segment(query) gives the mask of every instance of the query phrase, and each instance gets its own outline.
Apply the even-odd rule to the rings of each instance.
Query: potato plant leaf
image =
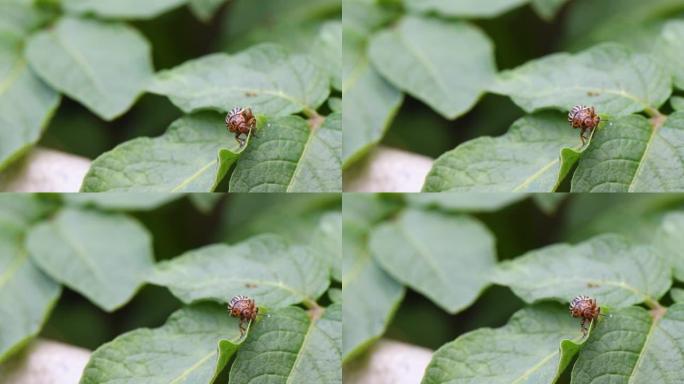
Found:
[[[188,0],[146,0],[142,2],[138,0],[61,0],[63,7],[67,12],[75,14],[93,14],[100,17],[107,18],[130,19],[148,19],[153,18],[165,12],[182,5],[188,2]]]
[[[268,122],[264,128],[258,131],[258,136],[252,139],[252,144],[245,149],[231,176],[229,187],[230,192],[338,192],[342,190],[341,151],[342,138],[341,113],[335,113],[327,116],[320,127],[311,126],[311,123],[297,116],[284,117]]]
[[[670,266],[664,255],[656,247],[631,244],[626,238],[618,235],[602,235],[576,245],[556,244],[532,251],[513,260],[500,263],[492,277],[492,282],[510,287],[514,293],[525,301],[531,303],[541,300],[551,299],[566,303],[576,296],[582,294],[596,298],[600,305],[622,307],[645,302],[652,304],[665,294],[671,285]]]
[[[93,206],[105,210],[147,211],[155,209],[172,201],[182,198],[185,195],[179,194],[133,193],[129,192],[121,193],[111,192],[106,194],[82,193],[68,193],[62,195],[63,200],[68,204],[76,206]],[[189,198],[196,196],[206,196],[203,194],[192,194]]]
[[[680,191],[684,189],[684,113],[676,112],[669,116],[662,125],[658,122],[654,125],[645,118],[637,115],[626,117],[610,123],[595,133],[592,144],[584,153],[573,176],[571,191],[576,192],[659,192]]]
[[[342,275],[342,215],[338,212],[330,212],[321,217],[318,227],[312,237],[312,246],[317,253],[323,258],[327,260],[330,267],[331,275],[336,281],[341,281]]]
[[[343,359],[347,361],[362,351],[374,340],[381,336],[405,294],[405,287],[383,271],[369,253],[367,243],[368,233],[372,224],[383,217],[387,212],[385,205],[375,196],[359,194],[345,194],[343,206],[343,272],[342,281],[343,285],[342,296],[344,302],[354,305],[343,305]]]
[[[61,100],[59,94],[49,87],[33,73],[23,55],[23,40],[3,34],[0,38],[0,170],[4,169],[14,160],[39,140],[44,128]]]
[[[138,31],[124,24],[72,18],[63,18],[53,27],[37,33],[30,38],[26,47],[26,56],[31,66],[49,85],[78,101],[105,120],[111,120],[126,112],[151,81],[153,71],[149,44]]]
[[[246,295],[255,299],[259,305],[277,308],[302,302],[311,303],[324,293],[329,284],[329,269],[325,259],[308,247],[288,244],[284,239],[274,235],[261,235],[231,246],[223,244],[211,245],[187,252],[179,257],[157,264],[155,273],[150,278],[150,282],[169,288],[173,294],[186,303],[202,300],[212,300],[220,302],[227,302],[236,295]]]
[[[673,109],[676,111],[684,112],[684,97],[674,96],[670,98],[670,102]]]
[[[684,289],[678,288],[672,288],[670,292],[671,297],[674,302],[684,304]]]
[[[311,49],[311,58],[317,65],[329,75],[332,86],[336,89],[342,91],[342,22],[328,22],[321,27],[318,38]]]
[[[455,313],[471,305],[489,283],[486,277],[490,274],[496,262],[496,253],[494,237],[485,226],[475,219],[464,215],[451,215],[414,209],[407,209],[395,221],[383,224],[373,230],[368,244],[372,254],[386,271],[396,279],[428,297],[447,312]]]
[[[214,303],[204,303],[180,309],[171,315],[164,326],[154,329],[137,329],[122,335],[112,341],[101,346],[92,354],[79,384],[92,384],[110,382],[125,382],[131,384],[153,384],[172,383],[176,384],[211,383],[225,366],[244,340],[240,338],[240,332],[237,319],[229,316],[225,308]]]
[[[527,198],[528,194],[518,193],[488,193],[484,194],[474,193],[449,193],[437,194],[425,193],[417,194],[408,194],[404,197],[410,205],[421,207],[430,207],[435,206],[446,211],[473,212],[490,212],[498,210]]]
[[[445,16],[454,16],[476,18],[491,17],[495,17],[514,8],[518,7],[530,1],[528,0],[402,0],[410,11],[419,12],[436,12]]]
[[[514,123],[505,135],[498,137],[482,137],[469,141],[442,155],[434,163],[423,188],[424,192],[461,191],[512,192],[553,192],[567,175],[578,159],[582,150],[578,131],[571,128],[565,117],[553,112],[543,112],[537,114],[523,117]]]
[[[671,77],[660,65],[647,55],[634,53],[619,44],[605,43],[576,54],[560,53],[547,56],[530,62],[515,69],[501,72],[496,83],[492,86],[492,91],[511,97],[515,103],[528,112],[546,108],[556,108],[566,112],[576,105],[588,105],[595,106],[599,114],[618,115],[625,115],[645,110],[651,112],[661,106],[671,95]]]
[[[551,21],[556,15],[560,9],[568,0],[531,0],[531,6],[541,17],[547,21]]]
[[[660,62],[664,64],[670,71],[674,77],[674,83],[675,87],[684,90],[684,21],[678,20],[674,20],[667,23],[663,28],[655,50],[661,59]]]
[[[656,311],[649,312],[639,307],[630,307],[615,311],[609,317],[599,321],[592,334],[580,352],[572,371],[572,384],[620,382],[634,384],[646,384],[651,383],[672,384],[684,382],[684,353],[684,304],[675,304],[663,314]]]
[[[156,138],[137,138],[122,144],[94,160],[84,180],[81,188],[83,192],[205,192],[214,190],[229,168],[238,158],[243,151],[233,137],[226,129],[223,115],[207,111],[182,117],[170,125],[165,134]],[[268,122],[274,130],[281,128],[280,120]],[[264,119],[258,118],[257,130],[266,123]],[[250,147],[251,137],[245,147]]]
[[[684,239],[681,234],[684,233],[684,213],[680,212],[673,212],[668,214],[663,218],[661,226],[656,232],[654,242],[662,251],[665,256],[669,258],[673,269],[673,273],[675,278],[680,281],[684,281]]]
[[[263,381],[268,376],[268,383],[277,384],[302,383],[311,383],[342,384],[341,360],[342,318],[342,304],[334,304],[322,310],[322,316],[312,311],[309,313],[297,307],[288,307],[271,312],[269,317],[258,320],[252,328],[250,335],[238,352],[230,372],[229,384],[238,384]]]
[[[570,318],[565,308],[547,303],[523,309],[514,314],[506,326],[496,329],[483,328],[465,334],[435,351],[421,384],[447,384],[475,383],[484,377],[489,384],[552,384],[565,369],[577,353],[584,342],[577,319]]]
[[[50,14],[41,8],[33,6],[33,0],[5,0],[0,3],[0,33],[5,38],[13,39],[26,37],[30,32],[39,27],[48,20]]]
[[[470,110],[494,79],[496,69],[494,61],[493,46],[488,37],[476,27],[465,22],[445,21],[433,18],[407,16],[391,29],[382,30],[372,37],[368,50],[370,58],[376,69],[394,85],[426,103],[446,118],[453,119]],[[442,41],[450,42],[448,48],[436,43]]]
[[[285,48],[272,44],[262,44],[248,49],[235,55],[217,53],[187,62],[175,68],[159,72],[149,90],[154,93],[167,96],[177,106],[187,113],[203,109],[210,109],[226,112],[237,106],[250,106],[256,114],[272,116],[285,116],[303,111],[310,114],[318,108],[328,98],[330,86],[328,76],[323,72],[306,56],[290,54]]]
[[[38,224],[29,231],[26,241],[28,252],[40,268],[58,281],[79,292],[104,310],[112,311],[129,301],[153,270],[152,238],[144,227],[132,218],[119,214],[110,214],[87,210],[65,208],[49,221]]]
[[[194,15],[204,22],[209,22],[212,18],[216,12],[227,0],[189,0],[188,6],[189,6]]]

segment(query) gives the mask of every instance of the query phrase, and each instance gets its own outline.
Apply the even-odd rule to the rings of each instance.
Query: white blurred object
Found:
[[[426,176],[432,167],[432,159],[424,156],[385,147],[377,147],[362,160],[344,173],[344,190],[348,192],[420,192]]]
[[[25,156],[0,173],[0,191],[13,192],[78,192],[84,177],[90,166],[90,160],[82,157],[76,156],[53,150],[41,148],[35,148]]]
[[[388,340],[381,340],[376,343],[361,357],[344,366],[343,379],[343,384],[419,384],[432,357],[432,350],[400,342]]]
[[[0,367],[0,384],[78,384],[83,371],[90,357],[90,351],[58,342],[38,339],[21,352],[4,363]]]

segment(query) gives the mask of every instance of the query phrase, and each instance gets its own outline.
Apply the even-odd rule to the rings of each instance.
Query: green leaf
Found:
[[[266,382],[274,384],[299,383],[323,383],[342,384],[341,355],[342,323],[342,304],[334,304],[324,310],[322,317],[318,318],[315,312],[308,313],[297,307],[284,308],[270,313],[270,317],[257,322],[254,326],[249,337],[238,352],[230,372],[230,384]]]
[[[0,4],[0,34],[7,35],[3,38],[10,38],[10,35],[15,38],[20,38],[24,37],[47,21],[50,15],[42,9],[33,5],[33,0],[3,0]]]
[[[446,118],[453,119],[470,110],[494,79],[496,69],[494,61],[493,46],[488,37],[476,27],[465,22],[449,21],[420,17],[406,16],[394,28],[381,31],[372,38],[369,47],[369,56],[376,69],[393,84],[426,103]],[[448,49],[441,44],[448,41]]]
[[[342,217],[340,212],[329,212],[322,217],[320,221],[317,229],[312,238],[312,246],[319,255],[329,263],[332,277],[337,281],[341,281],[342,277]]]
[[[447,193],[441,194],[417,193],[415,194],[406,194],[405,198],[409,205],[420,207],[430,207],[434,206],[446,211],[475,212],[489,212],[496,211],[510,205],[518,202],[528,197],[528,195],[520,193],[488,193],[484,194],[470,193]]]
[[[376,195],[362,194],[345,194],[343,205],[343,260],[342,293],[343,301],[350,304],[343,305],[343,359],[347,361],[364,350],[367,346],[382,335],[403,297],[406,289],[380,268],[368,252],[367,239],[371,225],[388,213],[388,208]]]
[[[527,3],[530,0],[402,0],[409,10],[416,12],[436,12],[445,16],[452,16],[476,18],[492,18]]]
[[[189,0],[189,7],[195,16],[204,22],[209,22],[213,17],[216,12],[227,0]]]
[[[203,192],[212,191],[224,176],[227,170],[244,151],[226,130],[223,115],[208,111],[182,117],[170,125],[165,134],[156,138],[140,137],[124,143],[95,159],[85,177],[81,188],[83,192],[132,192],[136,191],[165,192]],[[276,129],[281,128],[277,121],[269,123]],[[258,118],[257,130],[266,122]],[[251,137],[245,147],[250,146]]]
[[[663,28],[657,46],[656,51],[659,55],[659,61],[668,68],[674,77],[674,86],[684,90],[684,21],[677,20],[668,22]]]
[[[284,116],[300,112],[313,113],[329,96],[329,81],[326,75],[304,55],[290,55],[285,48],[272,44],[263,44],[251,48],[233,56],[219,53],[189,61],[173,69],[159,72],[149,90],[154,93],[166,96],[177,106],[187,113],[203,109],[212,109],[223,112],[227,112],[236,106],[250,106],[255,113],[271,116]]]
[[[676,112],[668,117],[664,124],[656,123],[655,128],[646,118],[639,116],[631,116],[615,120],[596,132],[592,143],[582,156],[572,180],[572,192],[656,192],[681,191],[684,187],[684,113]]]
[[[13,231],[22,232],[29,228],[35,221],[47,215],[52,210],[52,205],[40,199],[40,194],[16,194],[6,193],[0,195],[0,228],[4,228],[0,232],[6,232]]]
[[[672,97],[671,97],[670,101],[672,108],[676,111],[684,112],[684,97],[674,96]]]
[[[485,382],[489,384],[546,384],[553,383],[569,364],[584,342],[581,335],[578,321],[569,316],[566,309],[556,305],[543,304],[520,310],[514,314],[506,326],[496,329],[483,328],[465,334],[437,350],[427,368],[421,384],[448,384]]]
[[[670,294],[672,298],[675,303],[680,303],[684,304],[684,289],[678,288],[672,288],[670,292]]]
[[[272,235],[261,235],[232,246],[216,244],[190,251],[174,259],[157,264],[156,273],[149,279],[152,283],[168,287],[174,295],[186,303],[208,299],[220,302],[227,302],[236,295],[246,295],[255,299],[258,304],[268,307],[281,307],[302,302],[314,302],[329,286],[329,274],[326,263],[308,247],[288,245],[282,238]]]
[[[23,244],[23,232],[10,230],[3,222],[0,226],[0,320],[0,363],[24,346],[31,339],[38,334],[61,293],[61,286],[38,269],[31,261]]]
[[[123,334],[112,341],[101,346],[93,353],[80,381],[81,384],[88,384],[122,382],[131,384],[192,383],[211,383],[225,366],[242,342],[237,319],[229,316],[224,307],[209,303],[204,303],[180,309],[172,315],[162,327],[154,329],[139,329]]]
[[[343,30],[343,78],[342,91],[344,96],[342,100],[343,110],[349,111],[343,115],[344,136],[343,151],[344,167],[348,166],[368,151],[370,147],[380,141],[403,100],[403,95],[400,91],[383,79],[371,65],[366,53],[367,43],[366,36],[358,34],[350,29],[345,22]]]
[[[226,196],[221,193],[193,193],[188,196],[190,202],[194,205],[196,209],[205,214],[211,213],[219,202]]]
[[[482,137],[466,142],[439,157],[434,163],[423,188],[427,192],[453,191],[522,192],[553,192],[568,173],[579,157],[581,144],[578,132],[570,127],[565,117],[553,112],[543,112],[533,115],[524,117],[516,121],[505,135],[496,138]]]
[[[531,0],[531,5],[534,10],[546,21],[550,21],[554,18],[561,8],[568,0]]]
[[[577,54],[558,53],[532,61],[515,69],[501,72],[491,91],[512,97],[513,101],[527,112],[531,112],[545,108],[556,108],[566,112],[576,105],[588,105],[595,106],[599,114],[626,115],[644,110],[653,111],[663,104],[669,97],[671,92],[671,78],[656,62],[646,55],[633,53],[623,46],[611,43],[599,45]]]
[[[654,237],[654,244],[661,249],[663,254],[668,257],[673,268],[674,276],[677,280],[684,281],[684,239],[681,237],[684,232],[684,213],[680,212],[673,212],[668,214],[663,218],[661,226],[657,231]]]
[[[494,283],[510,287],[516,295],[529,303],[547,299],[553,299],[564,303],[581,294],[595,297],[600,305],[622,307],[644,302],[653,303],[667,292],[671,284],[670,267],[665,258],[655,247],[631,244],[625,237],[617,235],[602,235],[576,245],[556,244],[526,253],[524,256],[499,264],[492,279]]]
[[[253,138],[253,143],[245,149],[231,176],[229,188],[230,192],[338,192],[342,190],[341,151],[342,134],[341,114],[335,113],[328,116],[320,127],[310,127],[311,123],[297,116],[284,117],[272,120],[262,129],[258,131],[258,137]]]
[[[342,303],[342,289],[332,288],[328,290],[328,296],[332,303]]]
[[[37,225],[29,231],[26,241],[27,248],[33,260],[50,276],[86,297],[104,310],[113,311],[129,301],[153,270],[152,239],[146,229],[133,219],[121,214],[108,214],[95,211],[67,208],[62,210],[52,220]]]
[[[112,120],[127,111],[142,92],[152,78],[153,71],[149,44],[141,34],[134,29],[124,24],[69,18],[63,18],[53,27],[33,35],[29,40],[26,49],[26,56],[32,68],[51,86],[80,102],[103,119]]]
[[[59,94],[42,82],[32,71],[23,55],[24,41],[6,36],[0,36],[0,170],[4,169],[14,160],[21,155],[39,140],[44,128],[59,104],[60,98]]]
[[[100,17],[107,18],[132,19],[150,19],[170,10],[185,4],[188,0],[146,0],[142,2],[138,0],[61,0],[63,8],[69,13],[78,14],[93,14]]]
[[[466,215],[450,215],[413,209],[407,209],[395,221],[380,225],[372,231],[369,243],[371,253],[385,270],[396,279],[428,297],[447,312],[456,313],[472,304],[488,284],[487,277],[496,263],[495,240],[487,228],[478,221]]]
[[[572,384],[620,382],[620,383],[641,384],[653,383],[672,384],[684,382],[684,372],[681,368],[684,364],[684,304],[675,304],[664,314],[655,312],[650,313],[639,307],[631,307],[616,311],[611,316],[600,321],[581,351],[572,371]]]
[[[62,197],[68,204],[76,206],[93,206],[107,210],[116,210],[143,211],[152,210],[184,196],[180,194],[135,193],[125,192],[127,193],[112,193],[103,194],[93,194],[77,193],[63,194]],[[191,198],[196,195],[190,195]]]
[[[311,59],[323,70],[329,75],[331,84],[337,90],[342,90],[342,23],[338,21],[331,21],[323,25],[320,32],[317,40],[311,48]]]

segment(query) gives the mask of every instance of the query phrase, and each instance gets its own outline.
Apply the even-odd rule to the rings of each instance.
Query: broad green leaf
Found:
[[[659,107],[669,98],[671,91],[671,77],[660,65],[646,55],[634,53],[619,44],[605,43],[574,55],[566,53],[553,54],[530,62],[515,69],[501,72],[496,83],[492,86],[492,91],[511,97],[516,104],[528,112],[546,108],[556,108],[566,112],[576,105],[590,105],[596,107],[598,114],[625,115],[645,110],[653,111]]]
[[[399,15],[396,8],[384,6],[373,0],[342,0],[344,11],[342,17],[344,31],[353,31],[356,36],[368,36],[370,33]],[[347,58],[343,56],[343,61]]]
[[[684,112],[684,97],[674,96],[672,97],[671,97],[670,101],[672,108],[676,111]]]
[[[545,304],[523,309],[514,314],[506,326],[496,329],[483,328],[465,334],[443,346],[433,354],[432,360],[428,366],[421,384],[474,384],[478,383],[497,384],[546,384],[553,383],[569,364],[584,342],[578,321],[569,316],[567,310],[556,305]]]
[[[284,116],[300,112],[313,113],[329,96],[329,81],[326,75],[304,55],[291,55],[282,47],[272,44],[263,44],[251,48],[233,56],[221,53],[213,54],[187,62],[173,69],[159,72],[149,90],[154,93],[166,96],[177,106],[187,113],[203,109],[210,109],[226,112],[237,106],[250,106],[255,113],[271,116]]]
[[[342,303],[342,289],[332,288],[328,290],[328,296],[332,303]]]
[[[323,70],[329,75],[331,84],[337,90],[342,90],[342,23],[338,21],[332,21],[323,25],[317,40],[311,48],[311,59]]]
[[[534,10],[545,20],[550,21],[554,18],[559,11],[562,6],[568,1],[566,0],[531,0],[531,5]]]
[[[93,20],[63,18],[55,26],[34,35],[29,39],[26,49],[26,56],[31,66],[48,84],[78,101],[105,120],[112,120],[127,111],[151,80],[153,71],[149,44],[141,33],[124,24],[110,23]]]
[[[395,27],[378,32],[370,41],[369,56],[376,69],[394,85],[426,103],[446,118],[453,119],[470,110],[494,79],[496,68],[494,61],[493,46],[488,37],[475,26],[460,21],[447,21],[431,18],[406,16]]]
[[[297,307],[284,308],[270,313],[270,316],[259,321],[253,326],[251,333],[238,352],[230,372],[230,384],[255,383],[286,384],[293,383],[311,383],[342,384],[341,357],[342,321],[342,304],[334,304],[324,310],[323,316],[312,311],[308,313]]]
[[[367,243],[368,233],[372,224],[388,213],[388,208],[377,196],[366,194],[344,194],[343,213],[343,257],[342,296],[344,302],[353,304],[343,305],[343,358],[347,361],[364,350],[367,346],[382,335],[403,297],[406,289],[380,268],[368,251]]]
[[[342,135],[341,114],[335,113],[327,116],[320,127],[309,126],[313,124],[297,116],[291,116],[274,119],[258,132],[258,137],[252,138],[252,144],[245,149],[231,176],[229,188],[230,192],[338,192],[342,190],[341,151]]]
[[[207,111],[182,117],[171,124],[165,134],[156,138],[140,137],[124,143],[94,160],[81,188],[83,192],[203,192],[212,191],[224,176],[226,171],[237,159],[244,150],[226,130],[223,116],[217,113]],[[268,123],[275,129],[281,128],[278,120]],[[266,123],[259,117],[257,130]],[[251,137],[246,146],[250,146]]]
[[[49,14],[42,9],[33,5],[33,0],[4,0],[0,2],[0,34],[7,35],[18,38],[24,37],[34,30],[39,27],[48,20]],[[4,37],[9,38],[10,36]]]
[[[189,7],[193,14],[201,20],[205,22],[209,22],[213,17],[216,12],[227,0],[189,0]]]
[[[77,14],[93,14],[105,18],[136,19],[146,19],[153,18],[165,12],[178,7],[188,2],[188,0],[146,0],[141,2],[140,0],[61,0],[62,5],[67,12]]]
[[[572,384],[591,384],[614,383],[645,384],[655,383],[664,384],[684,383],[684,372],[681,368],[684,364],[684,304],[675,304],[663,313],[654,312],[650,313],[639,307],[631,307],[616,311],[600,321],[583,347],[572,370]]]
[[[662,251],[665,256],[669,258],[673,268],[674,276],[677,280],[684,281],[684,239],[682,235],[684,232],[684,213],[680,212],[672,212],[665,216],[660,227],[656,232],[654,242]]]
[[[342,100],[343,110],[348,111],[343,116],[344,133],[343,138],[343,152],[344,166],[346,167],[366,153],[371,147],[380,141],[403,100],[403,95],[400,91],[383,79],[371,65],[366,53],[367,47],[367,41],[365,36],[353,31],[344,24],[343,31],[343,78],[342,91],[344,96]]]
[[[527,3],[530,0],[402,0],[409,10],[417,12],[436,12],[445,16],[455,16],[476,18],[491,17],[495,17],[512,9]]]
[[[684,289],[678,288],[672,288],[670,292],[670,294],[672,298],[675,303],[680,303],[684,304]]]
[[[152,210],[184,196],[180,194],[135,193],[125,192],[127,193],[117,193],[111,192],[105,194],[83,193],[63,194],[62,198],[69,204],[77,206],[94,206],[102,209],[111,210],[128,210],[132,211],[141,210]],[[190,195],[191,198],[196,195]]]
[[[44,128],[59,104],[60,98],[59,94],[42,82],[29,67],[22,53],[24,42],[19,39],[6,36],[0,36],[0,170],[4,169],[14,160],[21,155],[39,140]],[[0,4],[0,13],[3,8]]]
[[[222,302],[227,302],[236,295],[246,295],[255,299],[258,304],[268,307],[281,307],[302,302],[314,302],[329,286],[329,272],[324,260],[307,247],[289,245],[282,238],[272,235],[261,235],[232,246],[221,244],[211,245],[187,252],[179,257],[157,264],[156,271],[150,279],[152,283],[168,287],[174,295],[186,303],[207,299]]]
[[[28,251],[32,258],[45,272],[58,281],[83,295],[104,310],[113,311],[129,301],[153,270],[152,239],[146,229],[134,219],[120,214],[108,214],[95,211],[67,208],[62,210],[49,221],[37,225],[29,231],[26,241]]]
[[[496,211],[510,205],[518,202],[528,197],[528,195],[520,193],[446,193],[441,194],[418,193],[414,194],[406,194],[405,199],[411,205],[421,207],[427,206],[428,207],[435,206],[441,209],[450,211],[473,212],[489,212]]]
[[[23,244],[23,232],[12,230],[2,222],[0,228],[0,363],[24,346],[30,339],[38,334],[61,293],[61,286],[38,269],[32,262]],[[5,212],[0,211],[0,216]]]
[[[176,384],[211,383],[225,366],[242,342],[237,319],[229,316],[225,308],[215,304],[203,303],[181,309],[171,315],[163,326],[155,329],[137,329],[122,335],[112,341],[101,346],[93,353],[79,384],[92,384],[122,382],[130,384]]]
[[[46,202],[40,199],[41,195],[35,194],[13,193],[2,193],[0,196],[0,224],[1,232],[7,232],[11,230],[22,232],[29,228],[35,221],[47,215],[53,207],[52,204]]]
[[[656,50],[661,63],[668,68],[674,77],[674,85],[680,89],[684,89],[684,21],[678,20],[667,23],[663,28]]]
[[[326,259],[330,267],[332,277],[337,281],[341,281],[342,277],[342,217],[340,212],[329,212],[322,217],[316,230],[312,238],[312,247],[322,258]]]
[[[439,157],[434,163],[423,188],[427,192],[452,191],[519,192],[553,192],[568,173],[579,157],[581,144],[578,131],[571,128],[565,117],[553,112],[543,112],[533,115],[524,117],[515,122],[504,136],[496,137],[482,137],[466,142]]]
[[[395,221],[380,225],[372,231],[369,242],[370,251],[383,268],[396,279],[423,294],[449,313],[456,313],[472,304],[488,284],[487,277],[496,263],[496,253],[494,237],[484,225],[469,216],[461,215],[447,215],[442,213],[408,209],[401,214]]]
[[[654,126],[646,118],[636,115],[623,118],[608,124],[596,132],[592,143],[582,156],[572,180],[572,192],[657,192],[680,191],[684,189],[684,113],[676,112],[668,117],[661,127],[659,122]]]
[[[574,297],[582,294],[595,297],[600,305],[622,307],[644,302],[653,303],[667,292],[672,283],[669,262],[655,247],[631,244],[625,237],[617,235],[602,235],[576,245],[556,244],[532,251],[516,259],[499,263],[491,282],[510,287],[516,295],[529,303],[547,299],[568,302]]]
[[[342,111],[342,99],[337,97],[332,97],[328,99],[328,106],[333,113],[341,113]]]

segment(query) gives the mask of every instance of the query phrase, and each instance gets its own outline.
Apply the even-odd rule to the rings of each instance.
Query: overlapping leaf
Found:
[[[623,115],[646,110],[651,112],[659,107],[669,98],[671,91],[671,77],[661,66],[647,55],[634,53],[619,44],[605,43],[574,55],[563,53],[554,54],[525,64],[518,68],[500,73],[492,91],[512,97],[513,101],[527,112],[531,112],[545,108],[555,108],[566,111],[579,104],[595,106],[600,114]]]
[[[566,310],[559,306],[546,304],[523,309],[515,313],[506,326],[496,329],[479,329],[461,336],[454,341],[443,346],[434,353],[432,360],[428,366],[421,384],[454,384],[477,383],[484,379],[489,384],[546,384],[553,383],[572,360],[583,342],[577,322],[568,315]]]
[[[62,197],[66,203],[77,206],[94,206],[106,210],[152,210],[157,208],[174,200],[182,198],[182,194],[135,193],[128,192],[121,193],[112,192],[104,194],[87,194],[83,193],[75,194],[63,194]],[[194,194],[189,196],[191,198],[198,196],[203,196],[206,194]]]
[[[81,188],[83,192],[102,192],[106,191],[119,192],[147,191],[162,192],[204,192],[211,191],[216,187],[243,150],[226,130],[223,116],[213,112],[203,112],[182,117],[171,125],[165,134],[156,138],[138,138],[124,143],[94,160]],[[280,120],[268,122],[275,131],[281,128]],[[257,128],[258,130],[264,123],[260,118]],[[247,147],[251,144],[248,140]]]
[[[5,0],[0,3],[0,33],[6,36],[2,38],[21,38],[26,36],[33,30],[43,24],[48,18],[50,14],[41,8],[33,6],[33,0]]]
[[[52,277],[80,293],[105,310],[111,311],[126,303],[134,294],[152,271],[153,265],[152,242],[151,237],[144,227],[136,221],[124,215],[102,213],[94,211],[67,208],[61,211],[52,220],[37,225],[29,231],[26,242],[28,251],[35,262]]]
[[[191,11],[201,20],[207,22],[213,17],[215,13],[227,0],[189,0],[189,6]]]
[[[454,191],[523,192],[553,192],[569,172],[579,157],[580,153],[578,131],[571,129],[563,116],[549,111],[521,118],[514,123],[506,135],[495,138],[483,137],[466,142],[455,149],[444,154],[434,162],[423,188],[425,192]]]
[[[543,18],[548,21],[552,20],[558,12],[563,5],[568,1],[566,0],[531,0],[531,4],[534,10]]]
[[[446,215],[441,213],[409,209],[402,213],[396,221],[380,225],[372,231],[369,243],[371,252],[385,270],[398,280],[427,296],[443,309],[451,313],[455,313],[470,305],[488,284],[487,277],[492,270],[496,261],[496,253],[493,236],[484,225],[472,218],[462,215]]]
[[[29,67],[27,62],[23,55],[23,40],[3,34],[0,38],[0,170],[6,167],[9,163],[22,154],[32,145],[38,141],[49,119],[59,103],[60,98],[58,94],[39,79]],[[3,6],[9,6],[5,4],[0,6],[0,12]]]
[[[139,329],[123,334],[112,341],[99,347],[92,355],[80,381],[81,384],[91,384],[109,382],[125,382],[130,384],[173,383],[180,384],[203,383],[211,383],[242,343],[237,319],[229,316],[224,308],[215,304],[205,303],[181,309],[174,313],[162,327],[154,329]]]
[[[648,384],[653,383],[672,384],[684,382],[684,353],[684,304],[675,304],[663,313],[649,312],[639,307],[631,307],[616,311],[609,317],[599,322],[581,351],[572,372],[571,384],[581,384],[609,382],[609,380],[633,384]]]
[[[62,0],[63,7],[68,13],[83,14],[94,14],[101,17],[108,18],[137,19],[148,19],[180,6],[188,2],[188,0],[146,0],[142,2],[138,0]]]
[[[423,193],[421,194],[406,194],[405,198],[409,204],[417,206],[436,206],[443,210],[451,211],[472,212],[488,212],[495,211],[524,199],[529,195],[521,193],[487,193],[483,194],[477,193],[451,193],[435,194]]]
[[[156,272],[150,279],[152,283],[168,287],[172,293],[186,303],[208,299],[221,302],[227,302],[236,295],[246,295],[252,297],[261,305],[268,307],[281,307],[302,302],[314,302],[329,286],[329,271],[327,263],[311,249],[303,246],[291,246],[281,238],[273,235],[262,235],[232,246],[221,244],[207,246],[188,252],[181,256],[157,265]]]
[[[311,49],[311,56],[314,61],[319,67],[327,72],[330,78],[331,84],[337,90],[342,90],[342,22],[328,22],[322,27],[318,38]]]
[[[371,60],[377,70],[394,85],[426,103],[443,116],[451,120],[471,109],[493,80],[496,69],[494,61],[493,46],[487,36],[476,27],[465,22],[445,21],[433,18],[406,16],[395,27],[378,32],[371,40],[368,51]],[[351,112],[345,108],[346,113]]]
[[[268,376],[270,383],[277,384],[300,383],[319,383],[342,384],[341,360],[342,320],[342,304],[334,304],[325,309],[322,317],[314,313],[308,313],[298,307],[289,307],[272,312],[269,317],[257,322],[253,327],[249,337],[239,351],[231,368],[229,383],[234,384],[257,382]]]
[[[500,264],[492,278],[493,282],[510,287],[514,293],[529,303],[549,299],[568,302],[578,295],[583,294],[596,298],[600,305],[622,307],[644,302],[653,303],[667,292],[672,282],[669,261],[655,247],[633,244],[620,235],[603,235],[575,245],[561,244],[553,245],[529,252],[523,256]]]
[[[674,85],[680,89],[684,89],[684,21],[678,20],[669,22],[663,27],[656,52],[660,55],[661,61],[670,71],[674,77]]]
[[[446,16],[475,17],[495,17],[505,12],[522,5],[530,0],[402,0],[408,9],[417,12],[437,12]]]
[[[572,181],[572,192],[663,192],[680,191],[684,189],[684,113],[676,112],[669,116],[663,124],[658,123],[654,125],[644,118],[637,115],[620,119],[609,124],[595,133],[592,144],[585,152],[579,162]]]
[[[150,46],[142,35],[134,29],[124,24],[72,18],[63,18],[53,27],[33,35],[29,40],[26,49],[26,55],[31,66],[41,77],[54,88],[77,100],[104,119],[111,120],[127,111],[136,99],[144,90],[151,79],[153,70],[151,61]]]
[[[342,274],[342,215],[338,212],[330,212],[321,217],[318,227],[312,237],[312,246],[317,253],[323,258],[327,260],[330,267],[332,277],[341,282]]]
[[[665,256],[668,257],[672,265],[675,278],[684,282],[684,239],[681,234],[684,233],[684,213],[680,212],[673,212],[666,215],[663,219],[662,224],[656,233],[654,242],[662,251]]]
[[[342,190],[341,152],[342,134],[341,113],[334,113],[327,117],[320,127],[311,127],[309,122],[297,116],[283,117],[268,123],[252,141],[251,145],[245,149],[231,177],[229,187],[231,192],[337,192]]]
[[[248,49],[235,55],[217,53],[187,62],[173,69],[159,72],[149,91],[168,97],[177,106],[186,112],[209,109],[225,112],[237,106],[250,106],[255,113],[270,116],[284,116],[304,111],[311,114],[328,98],[330,86],[328,76],[304,55],[292,55],[284,48],[271,44],[262,44]]]

